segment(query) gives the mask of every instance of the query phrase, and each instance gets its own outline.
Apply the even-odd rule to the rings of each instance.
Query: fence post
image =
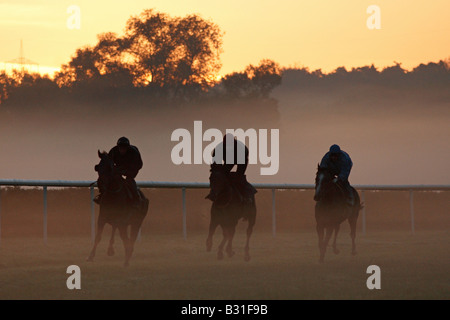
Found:
[[[94,193],[94,186],[90,186],[90,191],[91,209],[91,235],[92,243],[96,242],[95,241],[96,232],[95,229],[95,212]]]
[[[184,187],[182,187],[182,219],[183,237],[185,241],[187,239],[187,235],[186,218],[186,188]]]
[[[43,232],[44,244],[47,245],[47,186],[43,186],[43,199],[44,205],[43,228]]]
[[[272,192],[272,233],[274,238],[276,235],[276,210],[275,203],[276,205],[275,198],[275,190],[273,187]]]
[[[366,210],[365,199],[365,195],[364,190],[361,190],[361,200],[363,204],[362,213],[362,234],[365,235],[366,233]]]
[[[415,233],[415,229],[414,212],[413,194],[413,192],[412,188],[409,192],[410,204],[410,208],[411,226],[411,230],[413,234]]]

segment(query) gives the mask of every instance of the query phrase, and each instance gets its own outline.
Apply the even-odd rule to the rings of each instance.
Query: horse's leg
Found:
[[[358,215],[358,211],[355,210],[348,220],[349,220],[350,227],[351,231],[350,234],[352,241],[352,255],[356,255],[357,254],[356,247],[356,241],[355,243],[356,235],[357,219]]]
[[[235,252],[232,249],[232,243],[235,232],[235,228],[237,228],[234,226],[229,228],[228,237],[228,241],[226,250],[228,257],[230,257],[234,256]]]
[[[324,260],[325,253],[330,239],[332,235],[333,231],[336,228],[332,226],[327,226],[325,229],[325,238],[323,241],[322,245],[323,253],[323,257],[321,254],[321,262],[325,261]]]
[[[254,225],[255,225],[256,213],[256,207],[255,207],[252,212],[248,220],[248,225],[246,233],[247,237],[246,239],[245,252],[244,260],[248,262],[249,260],[250,262],[249,246],[250,238],[252,234]],[[253,202],[254,204],[254,199]]]
[[[122,225],[118,227],[120,236],[123,242],[125,251],[125,258],[124,267],[128,267],[129,266],[130,252],[130,241],[127,232],[127,227],[126,225]]]
[[[145,216],[140,216],[131,221],[130,228],[129,248],[129,259],[131,259],[131,257],[134,251],[134,246],[136,241],[143,222]]]
[[[253,230],[253,225],[252,225],[249,223],[246,233],[247,237],[246,239],[245,252],[244,260],[248,262],[251,259],[249,251],[249,246],[250,238],[252,234]]]
[[[212,248],[212,244],[213,236],[218,225],[217,218],[211,211],[211,218],[209,228],[208,236],[206,240],[206,248],[207,252],[210,252]]]
[[[95,238],[93,247],[87,259],[88,262],[93,262],[94,256],[95,258],[96,250],[97,246],[101,240],[103,230],[106,223],[104,220],[99,218],[98,221],[97,232]]]
[[[113,226],[112,229],[111,237],[109,243],[109,245],[107,253],[108,256],[113,256],[115,253],[114,246],[113,248],[114,242],[115,232],[117,228],[118,227]]]
[[[219,243],[218,252],[218,259],[221,260],[223,259],[223,248],[225,244],[228,239],[228,232],[226,227],[222,226],[223,234],[223,238],[220,244]]]
[[[339,254],[340,251],[337,248],[337,236],[340,228],[340,224],[336,224],[338,225],[335,227],[334,237],[333,246],[333,251],[335,254]]]
[[[317,223],[316,228],[318,236],[318,242],[320,255],[319,262],[323,262],[324,260],[325,251],[324,248],[323,244],[324,242],[324,226],[319,223]]]

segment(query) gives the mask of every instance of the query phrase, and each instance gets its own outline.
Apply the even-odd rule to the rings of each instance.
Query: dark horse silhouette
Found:
[[[94,167],[99,176],[97,183],[103,186],[104,190],[100,203],[100,210],[97,225],[97,232],[94,244],[87,261],[93,261],[96,251],[97,246],[100,241],[104,227],[107,223],[111,225],[113,230],[108,251],[108,255],[114,255],[113,243],[115,230],[118,229],[125,248],[125,259],[124,266],[128,266],[134,249],[134,245],[140,228],[148,210],[149,201],[141,194],[142,201],[140,207],[133,206],[130,200],[125,180],[123,178],[120,173],[116,172],[113,161],[106,152],[102,152],[98,151],[98,155],[101,160],[99,164]],[[128,236],[128,226],[130,226],[130,236]]]
[[[223,249],[226,243],[226,252],[229,257],[233,257],[232,243],[238,221],[243,219],[248,221],[247,234],[244,260],[250,261],[249,244],[250,238],[252,234],[256,218],[256,209],[255,198],[253,194],[251,203],[242,203],[240,195],[235,187],[236,175],[234,171],[227,175],[220,170],[212,170],[210,177],[211,194],[215,195],[216,199],[213,201],[211,209],[211,218],[209,228],[209,233],[206,242],[206,246],[208,253],[212,248],[212,239],[216,229],[220,225],[223,232],[223,238],[218,248],[218,254],[217,256],[219,260],[223,259]]]
[[[353,187],[354,197],[354,206],[349,206],[346,201],[346,197],[343,189],[338,184],[333,182],[334,176],[330,173],[328,169],[318,166],[315,183],[315,192],[314,199],[316,201],[315,209],[316,227],[319,239],[320,262],[323,262],[326,250],[330,239],[334,230],[333,252],[336,254],[340,253],[335,242],[339,231],[340,225],[343,221],[348,220],[351,230],[350,234],[352,241],[352,254],[356,255],[356,246],[355,242],[356,234],[356,225],[359,212],[363,206],[360,202],[360,198],[358,193]]]

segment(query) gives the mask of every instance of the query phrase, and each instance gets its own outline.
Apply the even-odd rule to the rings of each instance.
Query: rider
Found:
[[[136,203],[140,203],[140,197],[135,179],[139,171],[143,166],[143,162],[139,151],[137,147],[131,145],[129,139],[125,137],[120,137],[117,142],[117,145],[110,150],[109,155],[113,161],[117,170],[124,176],[126,177],[125,181],[130,188],[132,195],[132,200]]]
[[[236,186],[241,197],[243,203],[251,203],[253,195],[256,190],[247,182],[245,172],[248,166],[249,154],[249,150],[245,144],[237,140],[232,133],[228,133],[223,137],[223,141],[217,145],[212,154],[211,170],[221,170],[229,177],[231,171],[236,164],[237,166],[236,172],[237,178],[237,184]],[[231,153],[234,155],[233,159],[227,159],[227,149],[229,154]],[[216,199],[212,199],[214,196],[210,194],[206,197],[214,201]],[[242,154],[243,150],[245,154]]]
[[[353,205],[354,200],[353,191],[348,180],[353,163],[349,155],[345,151],[341,150],[337,144],[333,144],[328,151],[324,156],[321,161],[320,166],[322,168],[328,168],[334,176],[338,176],[333,181],[341,186],[345,193],[347,200],[347,204]]]
[[[114,162],[115,168],[120,174],[126,178],[125,181],[128,186],[131,193],[132,200],[135,205],[139,204],[141,198],[139,193],[135,179],[139,171],[143,166],[142,158],[139,151],[137,147],[131,145],[129,139],[125,137],[120,137],[117,142],[117,145],[112,148],[109,152],[109,156],[112,160]],[[100,192],[99,196],[97,197],[96,202],[99,203],[102,194],[102,190],[99,190]]]

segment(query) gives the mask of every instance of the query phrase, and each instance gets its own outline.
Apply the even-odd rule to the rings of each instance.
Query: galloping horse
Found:
[[[223,249],[226,243],[226,253],[230,258],[235,254],[232,248],[232,242],[239,219],[248,220],[247,234],[244,260],[250,261],[249,247],[249,243],[256,220],[256,209],[255,198],[253,194],[251,203],[242,203],[240,196],[237,190],[233,185],[235,178],[235,172],[230,172],[229,177],[220,170],[212,170],[210,178],[211,194],[215,194],[216,198],[212,203],[211,212],[211,217],[208,236],[206,242],[206,246],[208,253],[212,248],[212,238],[217,227],[220,225],[223,232],[223,238],[218,248],[218,254],[217,256],[219,260],[223,259]]]
[[[97,233],[95,238],[95,242],[87,261],[93,261],[98,243],[100,242],[103,230],[106,223],[110,224],[113,228],[113,232],[108,250],[108,255],[113,255],[114,251],[112,246],[115,229],[118,229],[125,248],[125,259],[124,266],[128,266],[134,249],[134,245],[140,228],[148,210],[149,201],[141,194],[142,199],[140,207],[133,206],[130,201],[126,183],[119,172],[116,171],[112,160],[107,153],[98,151],[98,155],[101,160],[99,164],[94,167],[98,173],[99,177],[97,182],[99,186],[102,185],[105,190],[100,202],[100,210],[97,225]],[[130,236],[128,236],[128,226],[130,226]]]
[[[352,254],[356,255],[356,246],[355,242],[356,232],[356,225],[359,212],[363,206],[360,202],[360,198],[357,191],[353,188],[355,203],[351,206],[347,204],[345,194],[342,188],[337,183],[333,182],[334,176],[330,173],[328,169],[318,166],[315,183],[315,191],[314,200],[317,201],[315,207],[316,228],[319,238],[320,262],[323,262],[328,243],[334,230],[333,252],[336,254],[340,253],[335,242],[339,231],[340,225],[343,221],[348,220],[351,230],[350,234],[352,241]]]

